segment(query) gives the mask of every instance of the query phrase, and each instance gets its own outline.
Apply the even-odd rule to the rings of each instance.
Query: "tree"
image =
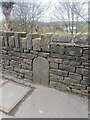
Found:
[[[15,5],[14,9],[12,14],[13,14],[14,21],[15,20],[19,21],[19,25],[22,29],[23,30],[27,32],[27,31],[30,32],[34,32],[34,31],[37,21],[39,21],[39,20],[43,15],[45,11],[49,8],[50,4],[49,2],[49,4],[46,8],[45,5],[41,4],[43,3],[35,0],[32,1],[28,2],[20,2]],[[17,10],[18,8],[18,12]]]
[[[69,2],[62,1],[64,2],[60,2],[60,0],[58,0],[58,4],[56,5],[55,6],[54,16],[58,19],[58,20],[63,22],[63,25],[65,29],[67,32],[67,33],[70,32],[73,36],[73,34],[78,32],[78,25],[81,20],[82,22],[84,18],[85,21],[87,19],[83,17],[87,15],[85,15],[85,8],[86,10],[85,6],[84,8],[85,2],[71,2],[67,1]]]
[[[6,30],[11,30],[11,12],[13,8],[14,2],[1,2],[1,6],[3,14],[4,14],[6,23],[3,25]]]

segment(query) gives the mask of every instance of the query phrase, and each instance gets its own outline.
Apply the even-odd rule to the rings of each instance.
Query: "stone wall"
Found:
[[[12,33],[14,32],[3,32],[1,33],[0,34],[0,49],[1,47],[0,56],[1,56],[0,69],[2,71],[2,75],[8,75],[13,76],[16,78],[18,78],[24,80],[28,80],[31,82],[33,82],[33,78],[34,72],[33,70],[34,66],[33,61],[39,57],[44,58],[48,61],[49,65],[48,85],[49,87],[53,87],[59,90],[69,91],[75,93],[77,93],[83,95],[88,95],[88,88],[89,90],[88,83],[88,66],[89,61],[88,56],[88,47],[89,49],[88,42],[88,36],[86,35],[78,35],[74,37],[62,35],[63,36],[50,34],[42,35],[38,35],[37,33],[31,34],[22,33],[18,32]],[[44,65],[44,66],[41,72],[44,71],[43,74],[45,71],[45,67],[48,67]],[[41,70],[41,66],[39,64],[39,66]],[[38,79],[40,78],[35,78]]]

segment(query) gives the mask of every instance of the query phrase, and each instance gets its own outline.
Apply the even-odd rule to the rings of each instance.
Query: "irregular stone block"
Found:
[[[14,33],[12,32],[3,32],[4,39],[5,45],[5,46],[9,46],[9,37],[14,35]]]
[[[32,37],[32,39],[39,38],[41,36],[37,33],[30,33],[30,34]]]
[[[2,36],[0,36],[0,51],[1,51],[3,46],[5,46],[4,39],[4,37]]]
[[[74,79],[69,77],[64,77],[64,78],[63,82],[64,80],[66,84],[72,85],[76,83],[79,84],[81,83],[81,80]]]
[[[26,37],[27,45],[27,49],[31,49],[29,50],[33,49],[33,47],[32,40],[38,38],[39,38],[39,34],[37,33],[28,33]]]
[[[31,60],[35,58],[36,57],[38,56],[33,54],[27,53],[21,53],[21,58],[31,59]]]
[[[16,32],[14,33],[15,41],[15,45],[16,47],[20,47],[21,43],[21,39],[22,37],[26,37],[26,32]]]
[[[7,39],[9,39],[9,45],[10,47],[14,47],[15,45],[14,36],[11,36]]]
[[[78,68],[76,68],[76,73],[86,76],[88,75],[88,69]]]
[[[58,58],[59,60],[59,54],[55,53],[50,53],[50,57],[54,58]]]
[[[76,94],[81,94],[81,90],[72,89],[72,92]]]
[[[59,54],[64,54],[64,50],[65,50],[64,46],[63,46],[52,44],[50,47],[50,52],[53,52]]]
[[[26,37],[26,43],[27,49],[32,49],[32,37],[30,33],[28,33]]]
[[[72,40],[72,36],[68,35],[56,35],[58,34],[54,35],[56,34],[52,35],[52,39],[51,37],[52,42],[54,42],[57,43],[55,42],[60,43],[70,43]]]
[[[29,75],[25,75],[27,74],[24,75],[25,79],[32,80],[33,80],[33,76]]]
[[[16,57],[20,57],[20,52],[11,51],[7,54],[12,57],[12,56]]]
[[[66,71],[61,70],[57,69],[50,69],[50,73],[53,74],[55,74],[61,76],[67,76],[68,74],[68,72]]]
[[[21,47],[25,49],[27,49],[27,43],[26,38],[21,38]]]
[[[49,56],[48,60],[49,62],[58,63],[62,63],[63,59],[54,58],[50,58]]]
[[[81,56],[82,56],[82,48],[81,48],[78,46],[66,46],[65,54],[68,55]]]
[[[38,55],[38,52],[36,51],[30,50],[30,53],[36,55]]]
[[[82,76],[76,73],[74,73],[70,72],[69,75],[70,78],[78,80],[82,80]]]
[[[32,60],[30,59],[23,59],[23,62],[29,65],[32,65]]]
[[[21,68],[20,73],[23,73],[25,75],[32,76],[33,75],[32,71],[24,69],[22,69]]]
[[[75,42],[73,43],[79,44],[83,44],[83,45],[87,44],[87,46],[89,42],[88,35],[83,35],[79,34],[81,35],[76,35],[73,40]]]
[[[32,66],[29,65],[25,63],[21,63],[22,69],[31,70]]]
[[[50,66],[51,70],[52,68],[56,69],[54,68],[58,69],[58,63],[54,63],[50,62]]]
[[[50,74],[50,81],[57,82],[64,79],[63,78],[62,76],[59,76],[55,74]]]
[[[18,73],[20,73],[20,68],[18,67],[19,68],[15,67],[14,66],[14,71]]]
[[[71,91],[69,87],[68,86],[63,84],[59,82],[60,83],[54,82],[51,81],[50,83],[50,87],[53,87],[59,90],[64,91]]]
[[[41,35],[41,45],[42,51],[49,52],[50,51],[50,47],[52,32],[51,34]]]
[[[73,87],[74,85],[75,89],[81,90],[85,90],[86,88],[86,86],[79,84],[74,84]]]
[[[69,65],[59,64],[59,69],[71,72],[75,72],[75,67],[73,67]]]
[[[12,67],[16,66],[19,66],[20,62],[19,64],[19,61],[11,60],[10,62],[10,66],[14,66]]]
[[[37,54],[41,57],[48,58],[50,54],[50,53],[41,52]]]
[[[41,38],[35,38],[37,39],[33,39],[32,42],[33,46],[33,50],[37,51],[41,51]]]
[[[83,81],[82,79],[81,84],[88,86],[90,83],[89,77],[87,76],[83,76]]]

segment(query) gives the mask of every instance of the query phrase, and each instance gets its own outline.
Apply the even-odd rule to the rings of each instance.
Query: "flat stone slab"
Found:
[[[9,81],[7,80],[2,80],[2,78],[0,78],[0,86],[1,86],[7,82]]]
[[[49,64],[47,60],[45,58],[41,57],[38,57],[34,59],[33,66],[33,82],[37,84],[42,84],[40,85],[48,86],[49,84]]]
[[[0,109],[5,112],[8,113],[19,103],[22,99],[31,89],[31,88],[25,86],[19,85],[13,82],[8,82],[8,84],[6,84],[1,87],[0,88]]]

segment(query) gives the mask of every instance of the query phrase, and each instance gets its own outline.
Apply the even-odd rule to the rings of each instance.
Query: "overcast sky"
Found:
[[[57,0],[39,0],[37,1],[41,1],[43,4],[48,5],[49,2],[51,2],[51,5],[50,10],[49,8],[47,12],[46,10],[46,14],[45,12],[43,19],[42,17],[42,21],[45,21],[46,22],[50,20],[50,15],[53,10],[53,7],[56,2],[57,4]],[[22,1],[29,2],[30,1],[31,3],[31,0],[7,0],[10,1],[21,2]],[[0,9],[0,20],[2,20],[4,16],[3,16],[1,8]],[[0,0],[0,2],[4,1],[6,0]]]
[[[51,2],[51,7],[48,9],[48,11],[46,11],[46,13],[44,14],[44,17],[42,18],[42,21],[44,21],[47,22],[51,20],[51,16],[50,16],[54,8],[53,6],[54,6],[54,4],[56,4],[58,0],[37,0],[37,1],[41,1],[43,4],[48,5],[48,2]],[[15,2],[22,2],[22,1],[28,2],[33,0],[0,0],[1,3],[2,1],[15,1]],[[62,3],[64,1],[67,2],[67,1],[73,2],[74,1],[74,2],[82,2],[83,0],[60,0]],[[2,11],[0,7],[0,20],[3,20],[4,17],[2,13]],[[85,1],[85,0],[84,0]],[[53,21],[53,20],[52,21]]]

